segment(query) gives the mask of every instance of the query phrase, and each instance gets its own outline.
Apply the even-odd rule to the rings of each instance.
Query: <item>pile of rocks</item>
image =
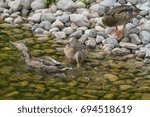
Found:
[[[82,3],[83,0],[76,0],[75,2],[72,0],[59,0],[56,4],[54,3],[48,6],[44,4],[43,0],[0,0],[0,20],[8,23],[21,24],[26,21],[32,28],[32,30],[35,34],[54,35],[58,39],[65,39],[69,37],[75,37],[88,46],[94,48],[101,48],[107,53],[112,54],[118,56],[122,56],[130,54],[134,54],[136,56],[140,58],[144,58],[144,63],[150,63],[150,1],[148,0],[92,0],[88,0],[89,4]],[[122,4],[133,4],[142,10],[139,15],[126,25],[126,32],[122,38],[120,39],[114,36],[110,35],[113,31],[113,27],[105,27],[102,22],[102,17],[104,13],[106,6],[110,6],[111,7],[120,5]]]

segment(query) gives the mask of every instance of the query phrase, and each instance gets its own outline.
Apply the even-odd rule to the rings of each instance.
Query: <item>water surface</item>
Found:
[[[62,73],[56,74],[47,74],[28,68],[25,64],[24,59],[21,53],[10,45],[9,41],[17,41],[22,40],[30,50],[30,54],[35,57],[40,57],[45,55],[50,56],[65,64],[65,59],[63,51],[64,44],[51,38],[43,37],[38,38],[33,36],[32,32],[28,30],[24,27],[8,25],[10,24],[0,24],[0,99],[84,99],[121,99],[150,99],[150,64],[145,65],[142,61],[138,61],[133,58],[125,61],[119,61],[109,57],[105,57],[100,51],[93,51],[89,53],[88,59],[84,64],[80,70],[76,69]]]

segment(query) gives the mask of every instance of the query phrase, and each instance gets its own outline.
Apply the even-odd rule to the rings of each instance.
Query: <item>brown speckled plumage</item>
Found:
[[[85,45],[76,39],[72,39],[65,47],[64,49],[64,53],[66,57],[70,63],[75,62],[78,64],[78,62],[82,62],[86,59],[87,51]],[[79,53],[79,54],[76,53],[80,52]],[[78,60],[79,59],[81,60]]]
[[[130,21],[130,20],[138,15],[140,11],[141,10],[136,7],[137,6],[126,5],[120,5],[122,6],[117,6],[113,8],[110,8],[112,9],[106,7],[106,11],[107,10],[105,14],[102,19],[103,24],[106,26],[111,27],[115,26],[115,30],[114,31],[118,37],[121,35],[123,35],[125,31],[125,27],[126,23]],[[123,27],[122,31],[119,31],[117,26],[120,26],[118,25],[123,25]]]
[[[102,22],[103,22],[105,26],[109,26],[109,27],[122,25],[127,23],[128,21],[137,16],[140,11],[137,7],[133,6],[125,5],[121,5],[123,6],[119,6],[109,9],[104,16],[102,20]]]

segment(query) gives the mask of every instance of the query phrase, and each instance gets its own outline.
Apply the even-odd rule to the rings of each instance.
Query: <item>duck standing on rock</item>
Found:
[[[32,67],[34,69],[39,70],[37,71],[42,71],[46,73],[54,73],[67,70],[70,69],[72,68],[70,68],[64,67],[61,63],[48,56],[38,57],[40,58],[36,57],[31,57],[28,52],[28,48],[26,47],[24,43],[20,42],[9,42],[17,48],[17,49],[21,51],[25,59],[25,64],[26,62],[27,66]]]
[[[73,63],[76,62],[77,63],[77,67],[81,67],[81,63],[84,61],[85,61],[87,54],[87,50],[85,45],[81,42],[74,38],[71,38],[67,45],[66,45],[64,49],[64,53],[69,63]]]
[[[114,29],[115,34],[119,37],[119,36],[124,34],[125,30],[125,26],[127,22],[128,22],[132,19],[138,15],[141,10],[136,7],[137,6],[129,5],[120,5],[122,6],[117,6],[112,8],[108,7],[106,7],[105,13],[102,19],[103,24],[106,26],[111,27],[115,26],[115,31]],[[123,27],[122,31],[119,31],[117,26],[121,26],[119,25],[123,25]]]

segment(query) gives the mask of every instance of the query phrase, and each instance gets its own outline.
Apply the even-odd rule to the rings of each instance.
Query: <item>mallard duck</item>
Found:
[[[136,7],[137,6],[127,5],[120,5],[122,6],[117,6],[112,8],[108,7],[106,7],[104,17],[103,15],[102,21],[105,26],[111,27],[115,26],[115,30],[114,31],[117,36],[123,35],[125,31],[125,27],[126,23],[132,19],[133,18],[137,16],[141,10]],[[120,26],[118,25],[123,25],[123,27],[122,31],[119,31],[117,26]]]
[[[54,73],[67,70],[72,68],[65,67],[59,62],[55,60],[49,56],[37,57],[31,57],[28,51],[28,49],[25,45],[24,43],[20,42],[9,42],[12,44],[20,51],[21,51],[25,59],[25,64],[26,62],[27,66],[32,67],[32,68],[37,70],[40,71],[48,73]]]
[[[74,38],[71,38],[67,45],[66,45],[64,49],[64,53],[69,63],[75,63],[76,62],[77,63],[77,67],[81,67],[81,63],[86,59],[87,53],[86,46],[81,42]]]

